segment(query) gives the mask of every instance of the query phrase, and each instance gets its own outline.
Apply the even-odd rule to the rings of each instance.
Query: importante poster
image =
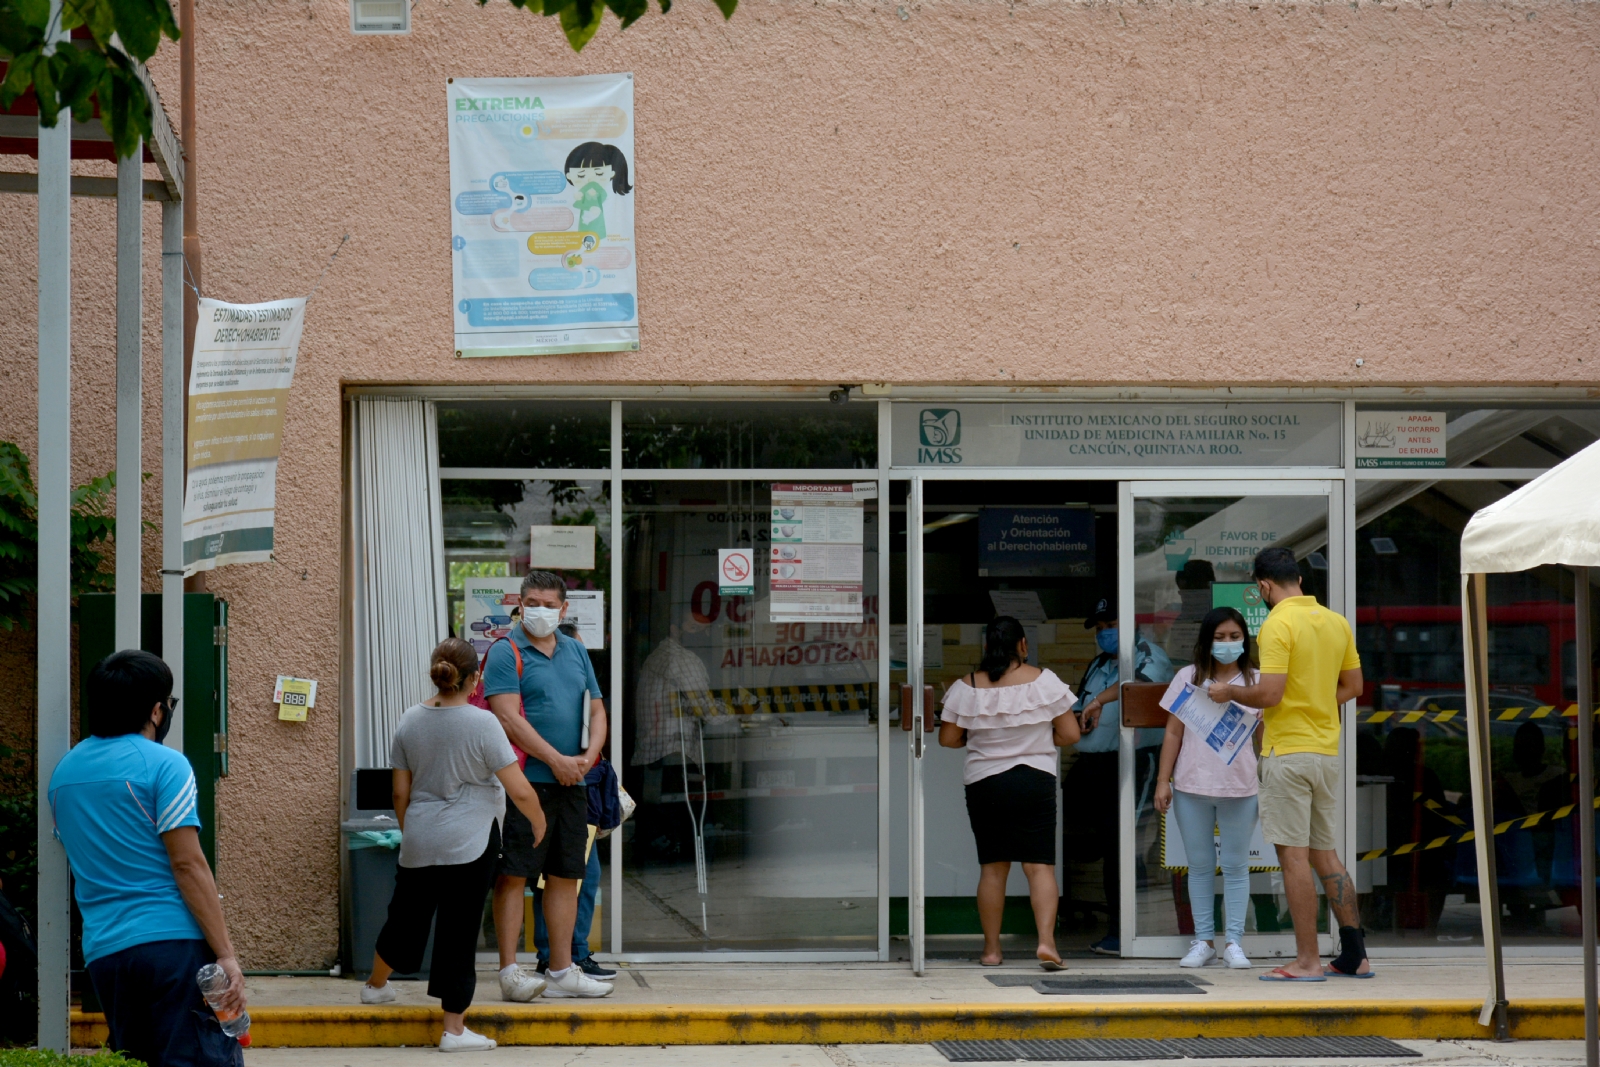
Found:
[[[448,80],[454,331],[458,357],[507,356],[638,350],[639,342],[634,204],[635,194],[632,74],[612,74],[565,78]]]

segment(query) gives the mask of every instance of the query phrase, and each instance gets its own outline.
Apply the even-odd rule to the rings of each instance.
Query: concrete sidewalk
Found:
[[[621,967],[612,997],[594,1001],[542,1000],[520,1005],[501,1002],[493,965],[482,966],[469,1025],[508,1044],[613,1045],[827,1044],[924,1043],[940,1039],[1017,1037],[1283,1036],[1341,1034],[1411,1039],[1481,1039],[1491,1035],[1476,1023],[1485,988],[1483,965],[1476,960],[1378,959],[1375,979],[1280,984],[1258,981],[1266,966],[1239,972],[1216,967],[1184,972],[1171,961],[1073,960],[1068,971],[1053,976],[1021,963],[990,969],[963,962],[930,961],[928,975],[917,979],[904,964],[739,964],[735,963],[647,964]],[[396,1004],[368,1007],[359,1004],[360,980],[324,978],[251,978],[249,988],[256,1046],[339,1047],[422,1045],[436,1042],[441,1013],[422,982],[401,982]],[[1581,962],[1540,958],[1507,964],[1513,1036],[1525,1039],[1576,1039],[1582,1035]],[[1198,992],[1044,996],[1028,983],[1035,979],[1058,978],[1187,978],[1201,984]],[[94,1017],[75,1016],[75,1044],[93,1044],[104,1029]]]
[[[1383,1000],[1481,1000],[1487,987],[1483,962],[1454,959],[1376,959],[1376,977],[1369,980],[1334,979],[1324,983],[1271,983],[1258,980],[1268,966],[1239,971],[1216,966],[1184,971],[1168,960],[1070,960],[1068,970],[1052,975],[1019,960],[993,969],[966,962],[929,961],[926,976],[918,978],[902,963],[799,964],[691,963],[617,965],[616,993],[602,1001],[535,1001],[534,1006],[567,1010],[594,1005],[671,1005],[679,1007],[812,1005],[833,1004],[842,1006],[936,1004],[1045,1005],[1055,1003],[1134,1003],[1183,1005],[1192,1002],[1333,1004]],[[1027,985],[996,985],[992,978],[1011,980],[1122,976],[1185,978],[1204,984],[1201,995],[1042,996]],[[359,1007],[359,980],[320,978],[248,978],[251,1008],[298,1006]],[[1507,962],[1508,987],[1512,1000],[1582,998],[1581,958]],[[480,965],[476,1008],[483,1010],[502,1004],[493,965]],[[426,994],[426,982],[396,982],[400,1006],[437,1007]]]

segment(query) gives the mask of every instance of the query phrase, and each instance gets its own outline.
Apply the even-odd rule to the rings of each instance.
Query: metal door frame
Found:
[[[1320,496],[1326,500],[1329,609],[1347,615],[1344,510],[1344,481],[1338,478],[1269,480],[1261,479],[1124,480],[1118,484],[1118,620],[1135,620],[1134,559],[1135,508],[1137,500],[1161,497],[1198,498],[1264,496]],[[1185,936],[1137,936],[1135,729],[1122,727],[1119,746],[1118,797],[1122,957],[1171,958],[1187,952],[1190,939]],[[1355,785],[1352,737],[1355,701],[1342,708],[1341,757],[1343,768],[1340,820],[1341,854],[1353,863]],[[1291,957],[1295,955],[1293,932],[1247,935],[1246,953],[1254,956]],[[1123,682],[1133,680],[1136,625],[1119,627],[1119,677]],[[1321,934],[1318,941],[1324,954],[1332,949],[1332,935]]]

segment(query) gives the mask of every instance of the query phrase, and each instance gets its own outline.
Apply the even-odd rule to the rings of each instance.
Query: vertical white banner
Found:
[[[454,320],[457,356],[504,356],[637,350],[639,346],[634,218],[633,82],[631,73],[568,78],[450,79],[448,89]]]
[[[223,565],[267,561],[274,545],[275,482],[284,422],[304,321],[305,297],[243,306],[201,297],[193,360],[188,389],[188,441],[183,519],[183,565],[186,576]]]

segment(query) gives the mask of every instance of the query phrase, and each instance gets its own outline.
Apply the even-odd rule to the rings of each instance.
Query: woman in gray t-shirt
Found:
[[[391,745],[394,808],[403,833],[395,887],[386,922],[378,937],[372,974],[362,991],[363,1004],[386,1003],[397,998],[388,980],[391,973],[412,973],[420,969],[431,924],[435,930],[428,994],[443,1001],[444,1027],[439,1048],[452,1051],[493,1049],[496,1042],[464,1028],[464,1012],[471,1004],[476,983],[475,953],[484,907],[500,845],[499,823],[504,817],[507,794],[529,820],[541,839],[547,826],[537,795],[523,774],[503,729],[492,712],[467,703],[480,675],[476,652],[465,641],[449,637],[434,650],[429,671],[439,695],[404,712]]]

